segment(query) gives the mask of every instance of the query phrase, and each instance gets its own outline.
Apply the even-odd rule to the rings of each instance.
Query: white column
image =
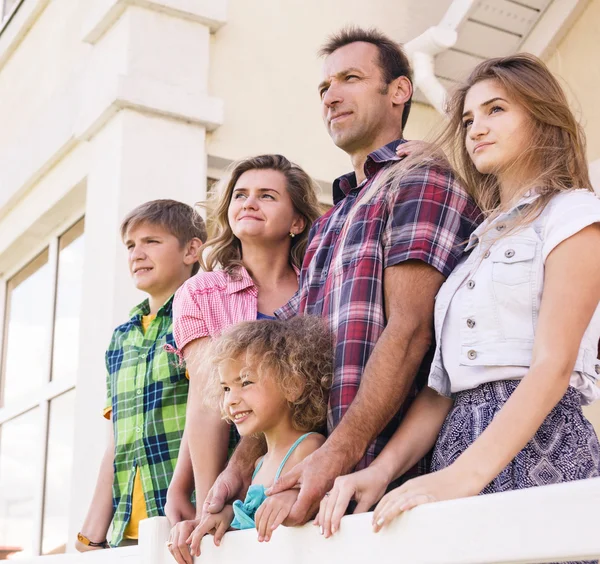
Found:
[[[93,14],[95,20],[86,24],[84,39],[94,45],[81,87],[82,107],[77,121],[76,136],[90,143],[90,161],[87,179],[85,264],[84,268],[79,368],[77,389],[74,461],[69,523],[71,544],[83,520],[91,498],[100,461],[105,448],[108,424],[101,416],[105,400],[105,373],[104,354],[113,329],[128,318],[128,311],[145,296],[133,288],[127,269],[126,253],[119,236],[119,227],[123,217],[134,207],[150,199],[171,198],[191,204],[206,197],[206,131],[217,127],[222,119],[222,103],[207,96],[207,86],[210,34],[216,5],[224,8],[224,1],[210,0],[211,14],[201,18],[197,4],[184,0],[146,3],[144,9],[124,1],[102,0],[104,10],[96,9]]]

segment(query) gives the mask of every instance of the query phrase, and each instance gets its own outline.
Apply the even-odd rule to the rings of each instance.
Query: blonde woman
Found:
[[[374,512],[373,523],[376,532],[401,513],[423,503],[600,476],[600,448],[596,434],[580,408],[600,397],[600,388],[595,385],[600,373],[597,347],[600,334],[600,199],[593,193],[588,175],[583,132],[573,116],[560,85],[539,58],[524,54],[482,62],[454,95],[449,106],[450,121],[441,144],[457,157],[454,166],[487,218],[474,232],[466,245],[467,254],[441,288],[436,299],[435,328],[437,346],[427,388],[420,394],[395,436],[369,469],[338,479],[332,491],[323,499],[317,521],[327,537],[337,529],[350,499],[354,498],[363,512],[383,496],[389,483],[401,476],[435,444],[430,474],[411,480],[384,496]],[[439,145],[425,153],[419,149],[408,157],[407,166],[424,158],[439,159]]]
[[[196,518],[201,517],[204,498],[227,461],[230,427],[221,419],[219,411],[207,408],[201,399],[206,383],[207,368],[203,358],[208,342],[229,327],[240,322],[273,317],[276,310],[287,303],[298,289],[298,277],[311,224],[321,215],[314,184],[303,170],[280,155],[263,155],[238,162],[221,188],[213,216],[214,234],[204,245],[200,272],[181,287],[174,299],[174,335],[177,346],[185,359],[191,379],[186,424],[180,457],[167,496],[166,513],[174,527],[167,545],[178,563],[192,564],[187,540],[199,521],[188,517],[193,510],[189,500],[192,489],[196,492]],[[246,437],[243,448],[237,449],[235,455],[257,459],[264,451],[264,443],[254,437]]]

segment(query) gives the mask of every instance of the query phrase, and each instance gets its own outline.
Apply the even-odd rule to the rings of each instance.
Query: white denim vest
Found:
[[[484,382],[514,378],[515,367],[526,367],[521,371],[524,376],[531,363],[534,340],[543,287],[545,259],[551,250],[562,241],[589,225],[600,221],[600,198],[586,190],[577,190],[555,196],[536,220],[520,230],[502,236],[519,209],[533,202],[539,196],[528,194],[513,208],[490,222],[486,221],[474,231],[465,249],[469,253],[461,261],[445,282],[436,296],[435,313],[436,348],[429,378],[429,386],[443,395],[449,396],[456,389],[442,357],[443,328],[449,326],[460,333],[457,346],[458,362],[452,362],[464,388],[465,378],[473,377],[473,388]],[[582,340],[570,383],[582,392],[582,403],[589,403],[600,397],[600,388],[596,384],[600,376],[600,361],[597,357],[600,334],[600,308],[599,304]],[[451,301],[459,294],[460,308],[452,308],[454,317],[451,323],[445,323]]]

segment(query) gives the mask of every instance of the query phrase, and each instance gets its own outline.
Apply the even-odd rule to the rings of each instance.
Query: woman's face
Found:
[[[477,170],[483,174],[494,174],[500,181],[504,177],[519,173],[518,168],[519,159],[531,146],[533,141],[530,136],[530,127],[531,119],[522,106],[513,101],[501,84],[492,78],[477,83],[471,87],[466,96],[463,111],[463,125],[465,129],[465,143],[467,151]]]
[[[243,242],[261,241],[267,244],[289,239],[291,231],[295,234],[301,233],[304,227],[304,220],[295,210],[286,186],[286,179],[283,173],[273,170],[250,170],[242,174],[234,187],[228,211],[228,220],[234,235]]]

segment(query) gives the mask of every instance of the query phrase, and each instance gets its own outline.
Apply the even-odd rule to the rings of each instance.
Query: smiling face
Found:
[[[128,263],[130,272],[136,288],[145,292],[152,296],[158,296],[175,289],[191,275],[191,268],[197,257],[192,251],[189,245],[181,245],[178,239],[168,231],[159,225],[143,222],[129,229],[125,235],[124,242],[128,252]]]
[[[304,228],[305,221],[295,210],[290,196],[287,189],[286,179],[283,173],[273,170],[250,170],[245,172],[240,176],[233,189],[228,211],[228,221],[235,236],[243,242],[258,241],[266,243],[274,243],[289,240],[290,231],[298,235]]]
[[[379,52],[375,45],[364,42],[354,42],[337,49],[325,59],[321,81],[318,88],[321,99],[322,117],[329,134],[336,145],[347,153],[352,154],[365,148],[374,149],[400,136],[402,130],[401,121],[403,105],[398,107],[400,99],[395,88],[386,85],[378,60]],[[406,99],[410,96],[410,83],[402,76],[409,90]]]
[[[258,376],[247,364],[246,360],[242,358],[223,362],[219,368],[220,383],[222,390],[222,408],[225,414],[235,425],[241,436],[264,433],[278,426],[282,421],[291,419],[291,412],[288,404],[281,390],[270,376],[265,374]]]
[[[531,119],[523,107],[511,98],[502,85],[497,80],[487,79],[477,83],[469,89],[465,98],[463,112],[463,125],[465,129],[465,145],[472,162],[481,174],[494,174],[500,182],[508,177],[516,177],[519,173],[519,163],[532,144],[531,133]]]

